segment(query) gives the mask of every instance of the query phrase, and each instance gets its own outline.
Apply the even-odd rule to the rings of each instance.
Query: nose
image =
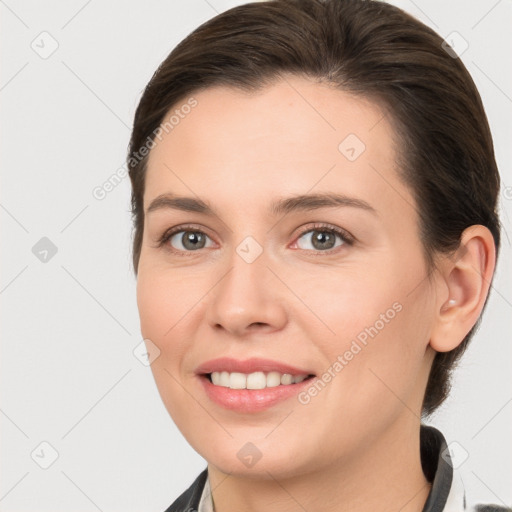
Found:
[[[233,250],[233,255],[230,259],[228,271],[224,270],[222,274],[208,295],[209,301],[206,313],[206,317],[209,324],[213,329],[225,331],[236,337],[242,337],[251,333],[260,332],[268,333],[282,329],[287,323],[285,288],[273,272],[268,268],[268,262],[264,251],[255,261],[249,262]]]

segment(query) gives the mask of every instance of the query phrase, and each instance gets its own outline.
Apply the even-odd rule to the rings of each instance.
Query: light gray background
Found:
[[[124,1],[74,0],[68,2],[0,0],[2,59],[1,75],[2,179],[0,214],[2,233],[2,261],[0,283],[2,305],[1,404],[0,423],[2,428],[0,507],[1,511],[163,511],[193,480],[207,463],[186,444],[161,402],[150,371],[132,353],[141,340],[135,298],[135,281],[131,268],[131,230],[129,210],[129,181],[127,177],[101,201],[92,193],[123,166],[133,115],[143,88],[164,56],[190,31],[217,13],[244,2],[223,0]],[[512,199],[511,152],[512,78],[510,62],[512,15],[511,0],[470,1],[408,0],[394,2],[445,36],[456,30],[470,45],[462,56],[481,93],[493,132],[497,157],[503,179],[501,210],[504,227],[502,251],[489,306],[480,329],[457,372],[452,396],[430,422],[442,430],[450,443],[456,441],[470,455],[460,467],[470,502],[512,503],[511,477],[512,473],[512,391],[510,383],[512,294],[511,249],[510,243]],[[45,263],[39,260],[31,250],[42,237],[48,237],[59,251]],[[49,442],[59,456],[47,470],[37,465],[51,462],[51,449],[40,442]],[[45,59],[40,54],[51,50],[52,38],[58,42],[58,49]]]

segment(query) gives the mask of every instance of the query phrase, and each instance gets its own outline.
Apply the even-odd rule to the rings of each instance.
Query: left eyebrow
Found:
[[[368,203],[361,199],[347,196],[342,194],[330,193],[318,193],[316,194],[303,194],[280,199],[271,203],[271,212],[275,215],[286,214],[295,211],[307,211],[321,208],[348,207],[360,208],[378,216],[377,211]]]
[[[275,216],[286,214],[296,211],[308,211],[323,208],[350,207],[362,209],[378,216],[377,211],[368,203],[361,199],[347,196],[342,194],[330,193],[318,193],[314,194],[302,194],[278,199],[273,201],[270,206],[270,212]],[[159,195],[151,202],[146,211],[146,213],[162,209],[175,209],[184,211],[201,213],[212,216],[217,214],[213,208],[205,201],[198,198],[181,196],[177,196],[170,193]]]

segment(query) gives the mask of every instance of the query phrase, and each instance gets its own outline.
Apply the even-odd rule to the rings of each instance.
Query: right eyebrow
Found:
[[[201,213],[212,216],[216,215],[213,209],[205,202],[198,198],[179,196],[175,196],[174,194],[166,193],[158,196],[151,202],[146,211],[146,213],[162,209],[176,209],[184,211]]]

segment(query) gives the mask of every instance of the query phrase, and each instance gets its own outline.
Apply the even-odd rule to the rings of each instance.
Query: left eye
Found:
[[[316,228],[303,233],[297,241],[297,245],[300,249],[311,250],[327,250],[335,248],[344,244],[347,242],[343,235],[331,229],[320,229]]]

